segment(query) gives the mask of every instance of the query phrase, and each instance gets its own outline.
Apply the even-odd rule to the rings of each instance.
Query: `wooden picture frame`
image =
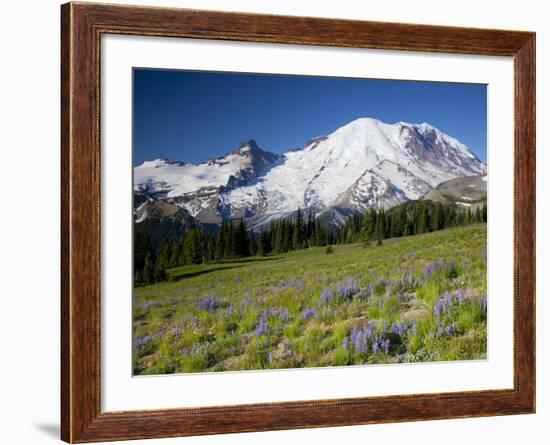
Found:
[[[61,136],[62,160],[61,197],[62,201],[61,292],[61,438],[70,443],[316,427],[529,413],[535,412],[535,33],[524,32],[280,16],[68,2],[61,7]],[[514,389],[273,403],[125,412],[102,412],[100,401],[100,181],[100,37],[105,34],[118,34],[312,45],[505,56],[513,56],[515,74],[514,309]]]

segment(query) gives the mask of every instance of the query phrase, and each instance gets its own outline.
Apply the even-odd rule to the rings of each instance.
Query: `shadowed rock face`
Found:
[[[456,168],[456,166],[460,166],[472,175],[486,172],[486,170],[479,171],[481,162],[474,154],[470,152],[471,157],[460,156],[461,153],[454,150],[449,150],[448,146],[445,140],[441,137],[441,133],[436,128],[419,125],[418,127],[404,126],[401,129],[401,135],[405,143],[406,149],[416,158],[421,162],[428,163],[453,172]]]
[[[166,201],[161,199],[153,199],[142,194],[134,193],[134,222],[136,231],[144,231],[150,235],[153,248],[157,249],[164,240],[179,240],[186,232],[195,228],[205,228],[184,209]]]
[[[455,178],[441,183],[433,190],[426,194],[425,198],[437,202],[454,202],[465,207],[469,207],[473,210],[483,205],[487,199],[487,187],[486,176],[478,176],[471,176]]]

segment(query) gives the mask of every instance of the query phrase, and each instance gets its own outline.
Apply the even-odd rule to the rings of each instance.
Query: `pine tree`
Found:
[[[171,257],[172,243],[167,240],[165,240],[161,245],[158,255],[157,260],[158,266],[163,269],[166,269],[169,265],[169,264]]]
[[[432,229],[435,231],[439,230],[443,228],[443,217],[444,219],[443,211],[443,207],[441,203],[437,203],[434,208],[433,210],[432,225]]]
[[[207,240],[207,247],[206,260],[207,262],[211,262],[215,261],[216,257],[216,240],[213,236],[209,236]]]
[[[268,255],[271,251],[271,246],[270,237],[269,233],[262,229],[259,240],[258,245],[258,254],[259,256],[263,256]]]
[[[418,234],[422,234],[427,232],[428,230],[428,218],[427,214],[426,203],[422,200],[419,201],[418,210],[418,220],[416,233]]]
[[[143,277],[142,270],[137,269],[135,272],[134,281],[134,287],[138,286],[142,284],[143,284]]]
[[[293,229],[292,238],[292,249],[300,249],[303,247],[304,237],[304,231],[302,213],[299,206],[296,213],[296,217]]]
[[[142,276],[144,284],[151,284],[155,282],[155,266],[153,256],[150,250],[146,255],[144,263],[143,271]]]
[[[155,263],[154,268],[154,282],[159,282],[164,281],[167,279],[167,275],[166,270],[164,266],[161,262],[159,258]]]
[[[363,238],[364,241],[370,241],[375,238],[376,216],[376,211],[372,207],[365,215],[363,218],[362,228]]]
[[[285,220],[284,242],[284,245],[285,251],[289,251],[293,250],[292,240],[292,236],[294,231],[294,226],[293,222],[289,220]]]
[[[168,267],[172,268],[175,267],[182,265],[181,264],[180,260],[182,255],[182,244],[179,242],[174,242],[172,248],[171,253],[168,265]]]
[[[183,247],[183,251],[185,259],[185,264],[199,264],[204,261],[203,238],[202,232],[198,229],[192,229],[186,236],[184,240]]]
[[[380,211],[377,214],[376,219],[375,232],[375,236],[377,243],[378,246],[382,245],[382,241],[384,238],[384,228],[385,222],[383,218],[383,213],[384,212]]]
[[[252,256],[256,255],[258,248],[258,246],[252,230],[250,230],[249,235],[249,246],[248,255]]]
[[[243,218],[241,218],[238,226],[235,232],[235,243],[234,250],[235,256],[240,257],[244,257],[249,256],[249,251],[250,243],[245,223]]]
[[[216,249],[215,256],[216,260],[220,260],[224,258],[225,256],[226,250],[225,252],[226,246],[226,225],[225,221],[222,220],[220,230],[216,239]]]
[[[151,239],[148,233],[142,230],[136,230],[134,234],[134,270],[143,270],[145,264],[145,260],[148,253],[152,251]]]
[[[481,223],[482,221],[482,216],[480,207],[479,206],[476,208],[475,215],[475,222],[477,223]]]

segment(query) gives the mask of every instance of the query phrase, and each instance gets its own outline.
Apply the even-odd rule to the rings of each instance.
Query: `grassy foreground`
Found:
[[[354,365],[362,364],[481,359],[486,358],[486,224],[477,224],[417,236],[386,240],[383,246],[365,247],[359,244],[335,246],[333,254],[326,254],[324,248],[305,249],[275,256],[253,258],[177,268],[169,271],[171,281],[134,289],[134,374],[143,374]]]

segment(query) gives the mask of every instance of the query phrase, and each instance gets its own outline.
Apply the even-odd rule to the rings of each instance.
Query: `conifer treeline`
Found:
[[[354,214],[343,226],[332,231],[310,212],[305,214],[299,207],[292,218],[285,218],[272,222],[268,228],[262,228],[259,234],[248,231],[243,218],[237,223],[230,221],[223,221],[217,235],[208,234],[199,229],[190,230],[180,241],[172,240],[163,242],[157,252],[152,247],[150,237],[146,232],[135,232],[134,257],[135,285],[151,284],[167,279],[166,269],[189,264],[199,264],[257,255],[262,256],[287,252],[293,250],[325,245],[375,241],[380,245],[383,239],[424,233],[467,224],[487,221],[487,204],[473,212],[463,210],[453,203],[445,204],[420,200],[402,204],[387,211],[372,209],[364,215]]]
[[[356,214],[349,218],[345,225],[335,231],[335,244],[376,241],[379,245],[383,239],[420,234],[475,223],[487,222],[487,207],[486,202],[473,212],[469,208],[466,210],[453,203],[437,203],[430,201],[419,200],[404,203],[389,210],[379,209],[381,210],[371,209],[363,216]]]

